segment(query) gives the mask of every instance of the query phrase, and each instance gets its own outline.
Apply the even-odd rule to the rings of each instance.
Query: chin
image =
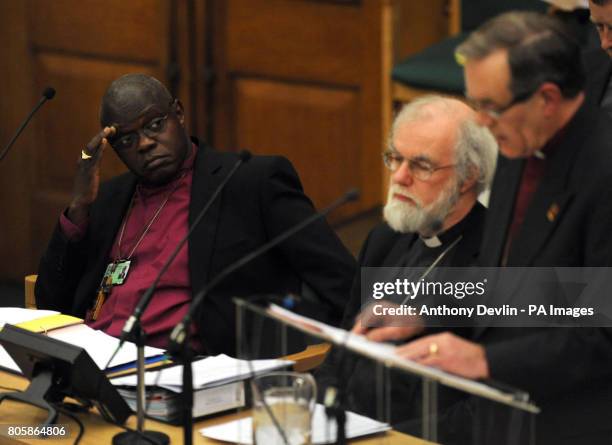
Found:
[[[172,166],[173,167],[167,169],[163,168],[142,176],[142,181],[149,185],[157,186],[161,186],[166,184],[171,181],[176,177],[178,170]]]
[[[499,150],[502,155],[507,158],[511,159],[515,159],[525,157],[525,154],[523,150],[518,149],[514,147],[511,147],[504,143],[500,143],[499,146]]]

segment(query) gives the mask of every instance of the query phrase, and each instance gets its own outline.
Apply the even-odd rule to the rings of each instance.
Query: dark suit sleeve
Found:
[[[348,299],[352,280],[355,270],[355,261],[324,219],[320,219],[280,244],[278,248],[282,255],[301,278],[303,283],[314,292],[321,319],[334,324],[339,323]],[[274,157],[267,163],[260,187],[260,204],[268,239],[271,239],[306,219],[315,212],[313,205],[303,192],[298,176],[289,161],[281,157]]]
[[[59,311],[63,313],[71,313],[75,292],[86,263],[86,245],[85,241],[75,242],[70,242],[62,232],[59,224],[57,224],[47,248],[40,261],[35,289],[36,302],[39,309],[50,309]]]
[[[612,348],[609,328],[553,328],[503,342],[489,345],[485,347],[491,377],[496,380],[506,382],[529,392],[536,401],[581,387],[587,382],[596,382],[603,379],[609,380],[612,360]]]

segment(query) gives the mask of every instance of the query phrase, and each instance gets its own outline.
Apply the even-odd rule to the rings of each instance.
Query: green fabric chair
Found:
[[[392,80],[413,88],[438,91],[449,94],[462,95],[464,90],[463,70],[455,61],[454,53],[457,46],[464,41],[468,34],[490,18],[507,11],[514,10],[530,10],[545,12],[548,3],[538,0],[461,0],[461,32],[406,58],[395,65],[392,70]]]

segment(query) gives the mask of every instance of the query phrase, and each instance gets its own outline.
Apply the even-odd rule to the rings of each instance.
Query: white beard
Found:
[[[389,188],[388,199],[383,211],[383,215],[385,220],[393,230],[402,233],[418,233],[423,236],[430,237],[435,235],[440,232],[446,219],[453,209],[459,198],[459,193],[458,186],[453,180],[452,183],[441,192],[437,200],[427,206],[423,206],[420,200],[405,190],[405,188],[397,184],[391,184]],[[392,197],[394,193],[401,194],[413,200],[415,204],[411,204]]]

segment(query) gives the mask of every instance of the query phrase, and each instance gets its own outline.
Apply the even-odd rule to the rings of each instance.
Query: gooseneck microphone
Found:
[[[245,149],[238,153],[238,159],[229,172],[215,190],[208,201],[197,216],[186,234],[163,265],[153,282],[140,299],[132,314],[125,323],[120,337],[120,341],[114,354],[112,355],[105,368],[108,368],[114,357],[125,341],[133,337],[135,329],[153,296],[161,278],[167,270],[174,260],[195,229],[199,224],[226,185],[243,163],[247,162],[251,157],[251,153]]]
[[[15,134],[0,154],[0,161],[2,161],[19,136],[37,111],[47,100],[51,100],[55,95],[56,92],[54,88],[48,87],[43,90],[42,95],[39,101],[26,118],[17,130]]]
[[[205,286],[195,295],[187,313],[181,321],[173,330],[170,336],[168,351],[172,354],[179,354],[186,339],[189,325],[193,316],[207,294],[229,275],[284,241],[317,220],[322,218],[337,208],[347,203],[358,199],[360,192],[356,189],[351,189],[338,199],[326,208],[319,212],[312,215],[298,224],[290,228],[258,248],[227,267]]]
[[[189,326],[193,316],[208,293],[218,285],[225,278],[251,261],[257,258],[317,220],[322,218],[345,203],[356,200],[359,196],[358,190],[352,189],[322,211],[314,214],[292,227],[288,229],[261,246],[224,269],[195,295],[187,313],[171,333],[168,348],[168,352],[175,357],[179,358],[183,365],[182,388],[182,417],[184,445],[191,445],[193,441],[193,421],[192,417],[193,397],[193,380],[191,364],[191,356],[188,338]],[[289,444],[286,437],[273,416],[271,416],[277,430],[283,439],[284,443]]]

